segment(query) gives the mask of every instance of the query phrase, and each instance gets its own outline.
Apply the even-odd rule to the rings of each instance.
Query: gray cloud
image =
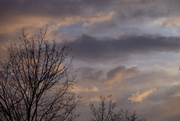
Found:
[[[82,68],[77,68],[75,71],[75,73],[79,76],[77,77],[81,77],[81,80],[86,81],[95,82],[100,81],[104,74],[105,73],[101,70],[95,69],[96,68],[84,67],[80,67]]]
[[[132,111],[136,109],[138,116],[139,117],[143,117],[147,119],[147,120],[158,121],[168,121],[172,120],[174,121],[178,121],[180,108],[177,106],[180,98],[178,97],[173,97],[173,93],[174,94],[179,91],[179,85],[173,86],[170,85],[172,83],[179,78],[179,75],[177,76],[172,75],[168,73],[162,72],[161,73],[155,70],[151,73],[147,73],[141,72],[138,74],[128,79],[122,83],[120,84],[113,85],[113,88],[109,90],[107,89],[102,89],[100,85],[96,85],[99,90],[98,92],[92,93],[90,95],[88,91],[88,97],[85,98],[89,99],[89,97],[93,97],[95,95],[103,95],[113,94],[115,97],[116,102],[117,100],[117,108],[118,110],[122,108],[124,109],[128,109]],[[131,72],[135,74],[136,74],[137,69],[133,67],[132,68],[128,68],[124,66],[117,66],[117,67],[110,69],[107,71],[106,76],[110,78],[115,76],[115,74],[120,73],[124,75],[125,75]],[[147,95],[151,93],[151,88],[153,93],[145,100],[141,103],[133,103],[130,101],[128,101],[128,97],[129,97],[134,93],[138,96],[144,96],[147,92]],[[87,67],[85,68],[80,68],[75,71],[78,71],[84,74],[86,73],[92,75],[87,77],[89,78],[93,77],[100,72],[96,69]],[[82,87],[85,87],[90,84],[85,83],[87,84]],[[139,95],[137,95],[138,91],[144,93],[138,93]],[[87,96],[87,93],[84,93],[85,96]],[[170,86],[164,86],[168,84]],[[87,89],[91,89],[93,88],[89,88]],[[156,89],[157,87],[157,91],[155,91]],[[157,110],[153,109],[157,108]]]
[[[105,83],[110,85],[115,84],[118,82],[120,82],[136,74],[138,71],[137,67],[134,67],[126,69],[126,67],[124,66],[117,66],[117,67],[111,70],[107,73],[107,79]]]
[[[127,36],[121,37],[117,39],[109,38],[98,38],[86,35],[83,35],[73,41],[62,43],[72,48],[72,54],[77,58],[75,59],[79,59],[92,62],[95,61],[104,61],[108,60],[122,58],[120,59],[126,58],[133,54],[144,54],[152,52],[168,52],[166,51],[178,52],[180,49],[180,38],[176,37],[168,37],[148,35],[138,36]]]
[[[0,27],[1,25],[0,33],[4,33],[11,32],[15,31],[15,29],[24,27],[29,26],[36,26],[41,27],[47,25],[57,24],[61,23],[61,26],[66,25],[67,21],[72,24],[76,23],[83,19],[83,18],[95,16],[97,12],[102,11],[109,11],[104,9],[113,2],[114,1],[105,0],[101,0],[97,1],[93,0],[92,1],[86,0],[40,0],[30,0],[32,1],[26,0],[1,0],[0,3],[0,17],[1,15],[0,22]],[[79,20],[74,20],[74,18],[78,19]]]
[[[97,0],[77,0],[79,1],[71,0],[37,0],[39,1],[31,0],[32,1],[24,0],[0,0],[0,16],[1,14],[0,23],[1,28],[0,31],[1,33],[10,31],[14,31],[14,29],[20,28],[26,26],[35,26],[39,25],[41,27],[48,24],[59,24],[58,27],[66,24],[69,25],[69,23],[73,24],[80,22],[83,18],[87,18],[84,20],[88,20],[88,18],[94,17],[98,12],[107,13],[105,12],[115,11],[115,14],[112,19],[113,20],[101,22],[94,24],[91,31],[98,32],[103,32],[104,30],[108,30],[120,27],[125,26],[125,29],[132,30],[131,27],[133,27],[134,23],[147,23],[153,19],[165,17],[174,17],[172,16],[179,17],[179,5],[178,7],[179,2],[177,0],[173,0],[171,3],[167,0],[163,1],[164,0]],[[68,23],[64,23],[70,19],[68,18],[69,16],[75,20]],[[77,21],[76,17],[80,17]],[[148,19],[143,18],[149,18]]]
[[[76,1],[72,0],[37,0],[30,0],[32,1],[24,0],[1,0],[0,3],[0,13],[1,17],[0,21],[6,21],[13,22],[17,20],[15,19],[21,16],[33,16],[37,17],[41,16],[56,17],[60,17],[66,19],[63,17],[71,16],[69,17],[78,16],[90,16],[94,14],[98,11],[106,11],[113,10],[117,11],[117,16],[118,20],[125,20],[123,21],[131,20],[134,18],[140,18],[144,16],[151,17],[160,17],[169,15],[171,13],[177,9],[178,9],[177,4],[173,4],[179,2],[174,0],[174,2],[175,3],[170,4],[172,10],[168,10],[167,7],[169,6],[168,2],[164,2],[160,0],[97,0],[90,0],[92,1],[86,0],[80,0]],[[12,19],[8,18],[13,18],[13,21]]]
[[[3,15],[13,14],[20,15],[30,15],[34,14],[35,15],[39,15],[44,16],[42,15],[59,16],[65,16],[82,15],[82,14],[86,15],[85,13],[89,8],[93,8],[94,10],[99,9],[99,10],[107,6],[107,5],[112,3],[114,1],[104,0],[97,0],[99,1],[94,0],[88,1],[90,0],[77,0],[79,1],[71,0],[37,0],[30,0],[32,1],[24,0],[12,0],[14,1],[8,0],[1,0],[0,3],[0,14]]]
[[[123,108],[132,110],[136,109],[139,115],[140,114],[146,119],[152,121],[178,121],[180,108],[179,106],[177,106],[180,100],[179,96],[174,96],[175,93],[176,95],[178,91],[179,93],[179,87],[180,85],[173,85],[173,83],[178,81],[177,80],[179,79],[179,75],[171,75],[171,73],[163,72],[158,72],[158,71],[154,69],[152,73],[146,73],[142,72],[125,81],[124,82],[120,88],[124,88],[124,89],[120,95],[123,95],[123,98],[119,98],[118,102],[119,108]],[[150,89],[154,89],[154,88],[158,89],[142,103],[132,103],[126,100],[131,96],[132,93],[138,94],[136,92]],[[153,110],[156,109],[157,107],[157,110]]]
[[[41,16],[58,17],[77,16],[87,16],[92,15],[98,11],[106,11],[113,10],[117,11],[117,16],[118,20],[123,20],[125,21],[130,20],[130,22],[133,18],[137,18],[148,17],[157,18],[167,16],[179,16],[179,1],[177,0],[170,0],[172,1],[164,0],[97,0],[90,0],[92,1],[86,0],[77,0],[79,1],[71,0],[37,0],[30,0],[32,1],[24,0],[1,0],[0,3],[0,13],[1,17],[0,21],[6,20],[11,21],[7,18],[14,18],[14,19],[20,16]]]
[[[180,0],[0,0],[0,27],[1,25],[0,34],[0,55],[1,59],[6,55],[5,50],[6,46],[12,41],[18,43],[17,39],[20,34],[16,30],[20,28],[39,25],[41,27],[47,24],[54,25],[53,31],[61,32],[60,27],[63,26],[68,25],[69,27],[63,31],[72,30],[68,36],[72,34],[79,34],[82,28],[85,29],[87,34],[80,36],[72,41],[64,42],[62,44],[72,47],[72,53],[77,61],[80,60],[88,62],[93,62],[100,65],[96,67],[91,63],[84,66],[88,66],[74,70],[77,72],[77,80],[80,80],[80,91],[85,90],[84,94],[89,98],[101,93],[106,94],[112,94],[120,99],[121,106],[130,109],[139,111],[145,114],[147,120],[158,121],[162,120],[173,121],[179,121],[179,116],[180,108],[178,107],[179,103],[179,84],[175,87],[170,88],[174,83],[178,82],[179,76],[169,75],[166,73],[157,72],[155,67],[152,73],[145,72],[141,72],[137,74],[137,72],[141,68],[128,68],[124,66],[117,66],[113,69],[111,64],[115,64],[119,65],[119,60],[127,59],[132,55],[141,54],[145,54],[161,52],[179,52],[180,48],[180,38],[176,37],[165,37],[157,35],[143,35],[144,32],[142,28],[147,27],[148,31],[158,31],[157,25],[151,26],[151,24],[158,21],[158,25],[170,19],[176,19],[180,18],[179,11],[180,13]],[[139,90],[144,90],[151,89],[156,87],[158,89],[155,94],[142,104],[140,105],[131,103],[126,99]],[[118,38],[101,38],[95,37],[94,35],[101,36],[100,34],[105,35],[114,32],[120,33],[121,31],[126,34],[133,33],[137,33],[142,36],[132,35],[123,36]],[[125,81],[119,84],[113,85],[113,89],[105,89],[103,83],[117,78]],[[98,13],[107,15],[112,11],[116,12],[109,21],[103,20],[96,22],[101,16],[96,16]],[[95,18],[95,22],[90,26],[82,27],[84,23],[93,21]],[[70,26],[79,22],[78,27]],[[69,17],[74,19],[68,21]],[[159,18],[164,18],[165,20],[159,20]],[[168,54],[165,59],[170,57]],[[130,61],[134,62],[133,57]],[[78,21],[75,17],[79,17]],[[55,36],[55,32],[51,35]],[[154,62],[151,66],[155,66]],[[103,64],[105,60],[107,63]],[[91,33],[93,36],[89,36]],[[114,63],[114,60],[118,60]],[[165,63],[159,66],[167,64]]]

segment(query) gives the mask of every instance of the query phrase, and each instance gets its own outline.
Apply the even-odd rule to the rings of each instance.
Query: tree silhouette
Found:
[[[18,45],[14,44],[9,48],[9,58],[5,61],[1,62],[0,67],[0,120],[7,121],[52,121],[59,120],[57,121],[74,120],[78,116],[74,112],[76,106],[80,99],[79,97],[77,98],[71,90],[75,82],[73,76],[70,76],[71,64],[71,59],[67,58],[70,51],[68,47],[59,48],[55,42],[49,42],[45,40],[47,29],[44,31],[40,30],[40,32],[34,35],[29,36],[22,29],[22,34],[20,38],[22,44]]]
[[[135,111],[133,112],[132,112],[121,110],[117,112],[114,111],[115,106],[116,108],[116,104],[117,103],[113,102],[113,98],[112,96],[108,96],[109,103],[107,107],[106,98],[102,96],[100,96],[100,101],[99,106],[97,109],[95,106],[91,101],[90,103],[91,113],[93,117],[91,120],[94,121],[145,121],[145,119],[138,119],[137,115]]]

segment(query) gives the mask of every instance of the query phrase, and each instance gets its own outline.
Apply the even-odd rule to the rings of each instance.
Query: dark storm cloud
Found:
[[[140,18],[144,17],[153,18],[170,17],[180,17],[179,14],[180,9],[179,7],[180,3],[179,0],[117,0],[117,5],[119,5],[118,7],[116,6],[115,8],[118,12],[120,18],[126,18],[126,20],[134,18]]]
[[[72,48],[72,54],[78,59],[80,59],[88,61],[101,61],[119,58],[124,58],[129,56],[133,54],[145,54],[151,52],[168,52],[166,51],[178,52],[180,49],[180,38],[174,37],[152,36],[154,35],[133,36],[127,36],[121,37],[117,39],[109,38],[98,38],[86,35],[83,35],[73,41],[62,43]]]
[[[26,14],[33,15],[31,14],[40,15],[46,15],[55,16],[53,15],[60,16],[66,16],[79,15],[83,13],[84,15],[86,14],[82,12],[84,12],[89,8],[97,9],[98,7],[99,9],[103,8],[113,1],[105,0],[90,0],[92,1],[86,0],[29,0],[31,1],[27,0],[1,0],[0,3],[0,13],[1,15],[6,14]]]
[[[10,18],[14,18],[14,19],[19,16],[23,16],[27,15],[32,16],[44,16],[53,17],[82,16],[90,16],[94,14],[98,11],[102,11],[102,12],[106,11],[113,10],[117,12],[117,19],[119,20],[123,20],[128,21],[134,18],[140,18],[144,16],[148,17],[152,17],[159,18],[157,17],[176,16],[174,15],[179,16],[179,6],[180,2],[177,0],[167,1],[169,0],[0,0],[0,15],[3,16],[0,20],[2,21],[2,20]]]
[[[162,15],[160,14],[167,15],[168,9],[167,10],[168,5],[163,2],[160,1],[162,0],[12,0],[1,0],[0,3],[0,15],[3,15],[3,17],[11,17],[15,18],[18,16],[23,16],[27,15],[32,16],[38,16],[59,17],[63,17],[72,16],[70,17],[77,16],[86,16],[95,14],[98,11],[102,11],[102,12],[106,11],[113,10],[117,11],[117,15],[119,19],[123,19],[130,20],[133,18],[136,18],[142,16],[153,16],[158,17]],[[173,7],[171,11],[172,11],[177,8],[176,4],[169,4]],[[3,18],[0,19],[3,20]]]
[[[34,26],[39,27],[41,27],[47,25],[52,25],[54,24],[59,27],[60,25],[62,26],[66,26],[72,24],[74,24],[81,21],[81,20],[85,22],[88,18],[95,16],[96,16],[97,13],[102,12],[109,12],[109,8],[111,8],[111,6],[114,0],[90,0],[39,0],[0,0],[0,24],[1,28],[0,29],[0,33],[4,33],[13,32],[17,29],[24,27]]]
[[[104,30],[110,30],[110,28],[116,28],[121,26],[119,25],[124,25],[128,27],[129,23],[128,22],[134,23],[143,21],[144,18],[159,18],[173,16],[179,17],[179,1],[175,0],[171,3],[167,0],[109,0],[12,0],[0,0],[0,27],[1,26],[0,33],[4,33],[8,31],[14,31],[17,27],[21,28],[25,26],[36,26],[40,24],[41,26],[52,24],[57,24],[58,22],[67,21],[68,17],[72,17],[74,21],[70,21],[70,23],[74,24],[82,20],[84,22],[89,20],[87,19],[93,17],[99,13],[107,13],[115,10],[115,14],[111,20],[102,22],[98,22],[93,30],[97,31]],[[73,17],[80,17],[79,21],[75,19]]]

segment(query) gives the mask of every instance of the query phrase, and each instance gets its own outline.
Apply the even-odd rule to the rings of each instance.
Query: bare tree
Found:
[[[30,36],[23,31],[20,38],[21,42],[21,45],[12,45],[9,49],[9,58],[5,61],[1,62],[0,67],[0,114],[1,120],[14,121],[52,121],[59,120],[57,121],[74,120],[78,115],[74,115],[75,108],[80,98],[75,96],[71,89],[75,83],[73,75],[71,78],[69,71],[71,70],[71,59],[67,58],[70,51],[69,47],[64,47],[60,49],[55,42],[49,42],[45,40],[47,29],[45,31],[39,30],[41,31],[37,34]]]
[[[116,107],[116,103],[114,101],[113,103],[113,98],[112,96],[108,96],[109,103],[107,107],[106,102],[106,98],[102,96],[100,96],[100,103],[98,108],[94,107],[96,106],[91,102],[90,103],[91,112],[92,116],[93,116],[92,121],[145,121],[145,119],[138,119],[137,115],[135,111],[133,112],[126,111],[120,110],[119,112],[115,112],[114,109]]]

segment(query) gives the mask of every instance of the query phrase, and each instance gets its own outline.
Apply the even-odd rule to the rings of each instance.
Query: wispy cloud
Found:
[[[144,100],[151,94],[157,90],[156,88],[152,88],[154,89],[147,90],[143,92],[139,92],[139,91],[135,93],[133,93],[131,97],[128,98],[128,100],[130,100],[132,102],[142,102]]]
[[[106,21],[110,21],[115,14],[115,11],[111,11],[107,14],[103,13],[98,13],[93,17],[90,18],[84,21],[86,22],[82,25],[85,27],[89,26],[95,23],[98,23]]]
[[[180,23],[180,18],[176,19],[167,20],[166,22],[164,22],[162,26],[172,25],[175,26]]]

